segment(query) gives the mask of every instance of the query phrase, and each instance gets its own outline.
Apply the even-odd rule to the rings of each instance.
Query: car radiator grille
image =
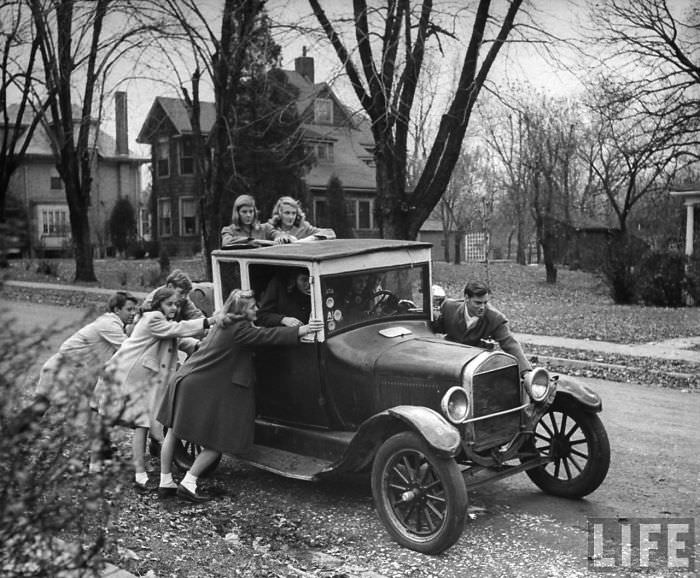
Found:
[[[517,364],[484,371],[479,370],[472,376],[472,391],[473,417],[480,417],[519,407],[521,403],[521,392]],[[505,414],[472,422],[474,434],[475,449],[492,446],[497,443],[503,443],[509,440],[519,431],[520,423],[520,411]]]

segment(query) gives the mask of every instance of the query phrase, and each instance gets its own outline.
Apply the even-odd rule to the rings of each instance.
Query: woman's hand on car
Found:
[[[299,327],[298,333],[299,337],[302,337],[309,334],[318,332],[322,330],[324,326],[324,321],[316,319],[311,319],[307,325],[303,325]]]
[[[298,327],[302,325],[302,321],[294,317],[288,317],[286,316],[281,319],[280,324],[287,327]]]

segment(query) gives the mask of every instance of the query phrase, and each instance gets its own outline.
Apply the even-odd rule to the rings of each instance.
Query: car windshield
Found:
[[[424,317],[427,308],[428,282],[428,268],[426,264],[419,266],[409,266],[360,271],[338,275],[331,275],[322,277],[323,310],[328,334],[354,325],[391,318]]]

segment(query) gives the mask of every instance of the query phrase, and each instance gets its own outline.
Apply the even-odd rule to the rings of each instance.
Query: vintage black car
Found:
[[[321,241],[213,253],[215,302],[218,307],[233,288],[253,289],[259,296],[274,276],[283,276],[292,268],[304,268],[311,277],[311,317],[325,319],[325,330],[309,345],[267,348],[256,353],[258,414],[254,449],[243,459],[256,466],[285,476],[314,481],[349,472],[370,471],[372,490],[379,517],[394,539],[410,549],[435,554],[453,545],[462,533],[467,508],[467,489],[524,471],[542,491],[574,499],[591,493],[605,480],[611,456],[607,436],[598,414],[602,407],[600,398],[584,386],[566,377],[555,378],[539,367],[521,379],[515,358],[499,350],[491,351],[452,342],[430,330],[433,315],[430,244],[389,240],[358,239]]]

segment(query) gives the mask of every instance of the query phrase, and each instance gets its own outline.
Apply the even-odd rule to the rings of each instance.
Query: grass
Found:
[[[631,305],[616,305],[610,297],[607,287],[599,277],[588,272],[560,269],[557,284],[546,284],[544,267],[539,265],[522,266],[507,262],[489,263],[471,263],[459,265],[435,262],[433,268],[433,283],[442,285],[449,297],[460,298],[465,281],[476,278],[487,281],[492,289],[492,304],[506,314],[514,331],[518,332],[625,343],[651,342],[665,339],[698,335],[700,324],[700,307],[666,308]],[[95,261],[95,271],[99,283],[90,285],[113,289],[127,289],[133,291],[148,291],[160,283],[160,272],[157,260],[100,259]],[[74,261],[67,259],[12,261],[4,276],[9,279],[71,284],[74,274]],[[205,269],[203,259],[171,259],[171,269],[181,268],[195,280],[204,279]],[[38,269],[51,273],[42,273]]]

